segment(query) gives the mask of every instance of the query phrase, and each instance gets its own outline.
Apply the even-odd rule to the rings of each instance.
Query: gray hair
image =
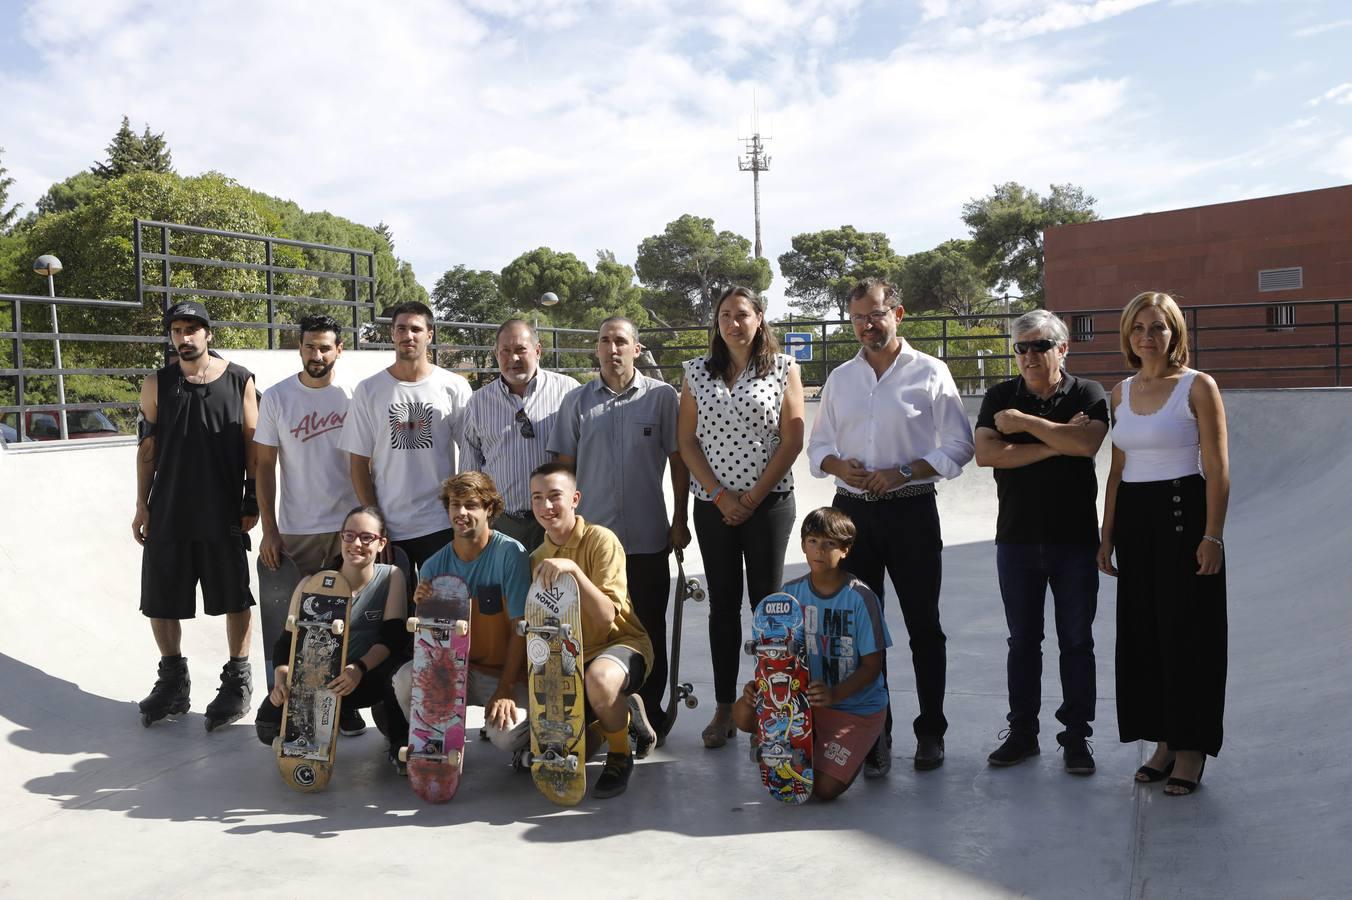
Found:
[[[1016,319],[1010,329],[1012,337],[1017,340],[1018,336],[1036,331],[1048,335],[1049,339],[1059,344],[1069,343],[1069,331],[1064,321],[1056,315],[1047,310],[1038,308],[1030,311]]]

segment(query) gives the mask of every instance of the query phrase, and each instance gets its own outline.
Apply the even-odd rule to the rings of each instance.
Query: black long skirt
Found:
[[[1206,525],[1205,481],[1199,474],[1183,478],[1156,482],[1121,482],[1117,493],[1113,535],[1118,569],[1116,673],[1118,723],[1121,741],[1165,741],[1172,750],[1198,751],[1215,757],[1221,748],[1227,661],[1226,569],[1213,576],[1197,576],[1196,551]]]

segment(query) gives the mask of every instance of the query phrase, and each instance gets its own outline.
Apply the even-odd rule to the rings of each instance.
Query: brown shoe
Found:
[[[731,713],[731,706],[720,704],[716,709],[714,717],[702,732],[702,738],[704,745],[707,749],[714,749],[722,747],[736,734],[736,727],[732,720]]]

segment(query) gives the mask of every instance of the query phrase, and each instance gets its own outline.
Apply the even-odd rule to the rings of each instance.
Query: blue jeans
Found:
[[[1096,684],[1092,627],[1097,605],[1098,573],[1095,561],[1096,547],[1089,545],[997,543],[998,576],[1009,631],[1007,671],[1010,710],[1007,718],[1012,731],[1029,735],[1038,734],[1046,589],[1050,585],[1053,595],[1063,701],[1055,716],[1065,727],[1057,739],[1062,745],[1068,737],[1085,738],[1091,735],[1095,710]]]

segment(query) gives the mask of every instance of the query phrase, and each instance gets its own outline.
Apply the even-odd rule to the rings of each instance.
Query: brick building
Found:
[[[1170,292],[1186,311],[1193,342],[1194,364],[1213,374],[1223,387],[1282,387],[1352,385],[1352,185],[1052,228],[1044,234],[1046,306],[1062,315],[1072,327],[1077,373],[1126,374],[1118,346],[1119,312],[1130,298],[1145,289]]]

